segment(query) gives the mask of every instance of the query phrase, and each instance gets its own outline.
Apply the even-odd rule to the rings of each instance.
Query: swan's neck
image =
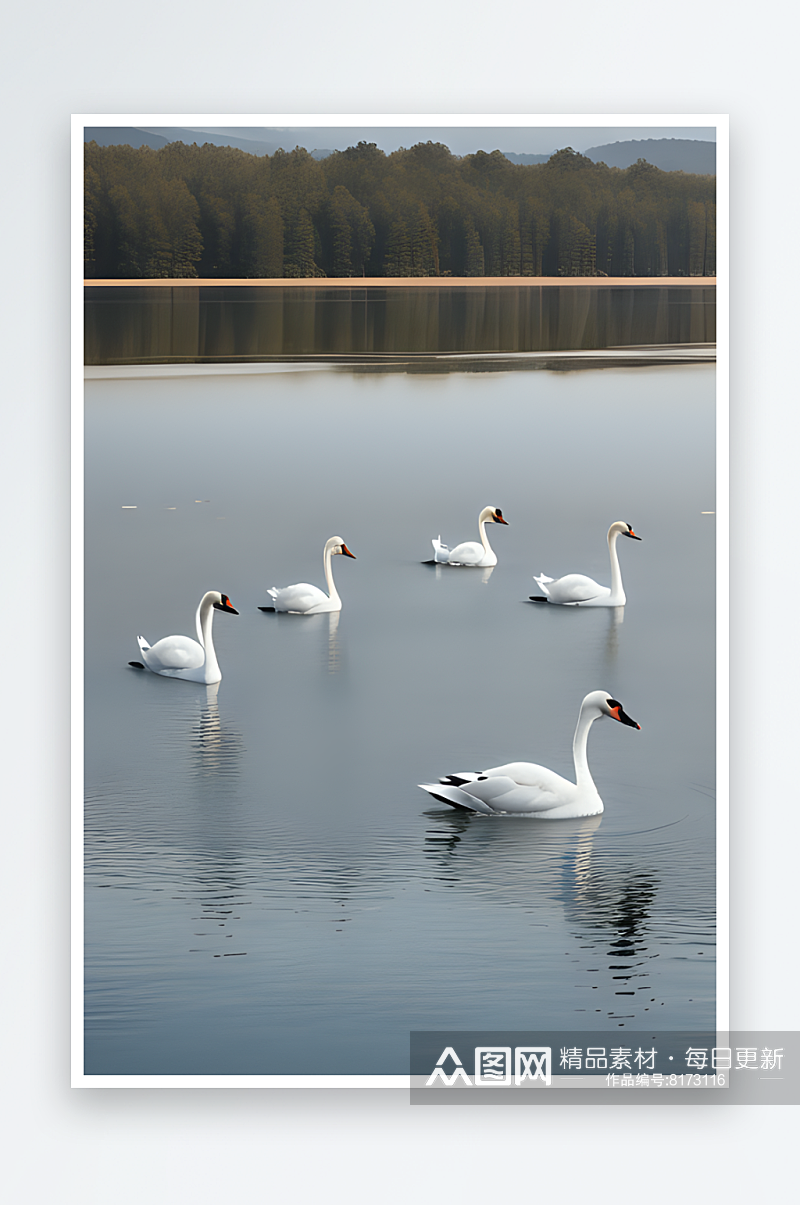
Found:
[[[219,669],[212,638],[212,628],[214,612],[213,598],[204,597],[198,608],[196,619],[199,641],[205,650],[205,668],[207,677],[219,673]]]
[[[341,600],[335,586],[332,570],[332,558],[333,552],[331,548],[326,548],[324,555],[324,571],[330,599],[341,603]]]
[[[576,784],[579,790],[589,789],[597,791],[588,765],[587,752],[588,735],[592,724],[598,716],[597,711],[581,709],[573,741],[573,752],[576,780]]]
[[[621,573],[616,547],[619,531],[609,532],[608,539],[611,573],[611,605],[621,606],[625,604],[626,598],[623,587]]]
[[[479,521],[479,531],[481,542],[486,553],[492,553],[493,551],[490,545],[485,529],[486,525],[486,520]]]

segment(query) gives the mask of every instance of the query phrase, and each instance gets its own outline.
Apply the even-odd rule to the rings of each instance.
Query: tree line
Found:
[[[387,154],[366,141],[317,161],[303,148],[261,157],[234,148],[173,143],[159,150],[121,145],[102,147],[91,141],[85,147],[85,274],[87,278],[180,278],[580,276],[710,276],[716,273],[715,177],[662,171],[643,160],[624,170],[597,163],[565,147],[543,164],[517,165],[498,151],[456,157],[444,145],[428,142]]]

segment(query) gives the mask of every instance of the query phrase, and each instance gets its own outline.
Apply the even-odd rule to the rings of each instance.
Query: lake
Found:
[[[561,284],[530,277],[523,283],[438,282],[358,286],[358,281],[316,282],[312,285],[178,283],[121,282],[112,286],[90,285],[85,288],[85,364],[116,364],[256,361],[303,357],[380,357],[582,351],[621,346],[713,344],[716,340],[716,286],[708,283],[663,286],[652,280],[613,285],[600,279],[577,279]]]
[[[86,381],[86,929],[86,1074],[407,1074],[410,1030],[475,1029],[703,1029],[715,1020],[715,517],[715,417],[715,369],[698,365],[577,372],[378,373],[306,366],[241,373]],[[573,778],[571,744],[581,698],[601,687],[620,700],[642,731],[599,721],[589,737],[589,760],[606,812],[583,822],[471,816],[438,804],[416,786],[449,772],[531,759]],[[213,633],[224,680],[209,688],[133,670],[138,636],[194,635],[194,610],[209,588],[226,592],[240,615],[217,614]],[[643,542],[619,541],[626,608],[585,610],[532,604],[533,574],[581,572],[610,583],[606,531],[616,519],[631,523]],[[342,613],[307,617],[262,613],[268,587],[306,580],[324,587],[322,547],[330,535],[341,534],[357,559],[333,559]],[[509,525],[488,528],[499,563],[490,571],[424,565],[438,536],[450,544],[477,537],[477,514],[486,505],[501,507]]]

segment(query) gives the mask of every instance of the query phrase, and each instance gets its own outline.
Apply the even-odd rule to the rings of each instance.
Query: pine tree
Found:
[[[363,276],[375,237],[375,230],[366,208],[357,202],[344,186],[337,185],[330,200],[329,208],[332,260],[332,276]]]
[[[313,221],[307,208],[303,206],[297,212],[285,216],[286,225],[284,239],[284,276],[290,278],[310,278],[325,275],[315,262],[315,234]]]
[[[470,277],[483,276],[485,271],[484,251],[472,217],[468,215],[464,223],[464,235],[466,247],[465,260],[465,275]]]
[[[413,275],[413,260],[411,240],[406,222],[401,218],[394,220],[391,226],[387,243],[386,258],[386,275],[396,277]]]

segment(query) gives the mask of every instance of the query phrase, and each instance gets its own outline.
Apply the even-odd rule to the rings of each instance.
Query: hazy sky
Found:
[[[291,148],[298,144],[308,149],[343,149],[362,140],[375,143],[387,153],[428,140],[445,144],[455,155],[467,155],[480,149],[489,152],[496,149],[518,153],[550,154],[557,149],[569,146],[580,153],[591,147],[632,139],[663,138],[685,138],[716,141],[716,127],[636,126],[609,126],[453,127],[322,127],[318,126],[273,128],[261,127],[207,127],[185,128],[268,142],[277,141],[291,133]]]

